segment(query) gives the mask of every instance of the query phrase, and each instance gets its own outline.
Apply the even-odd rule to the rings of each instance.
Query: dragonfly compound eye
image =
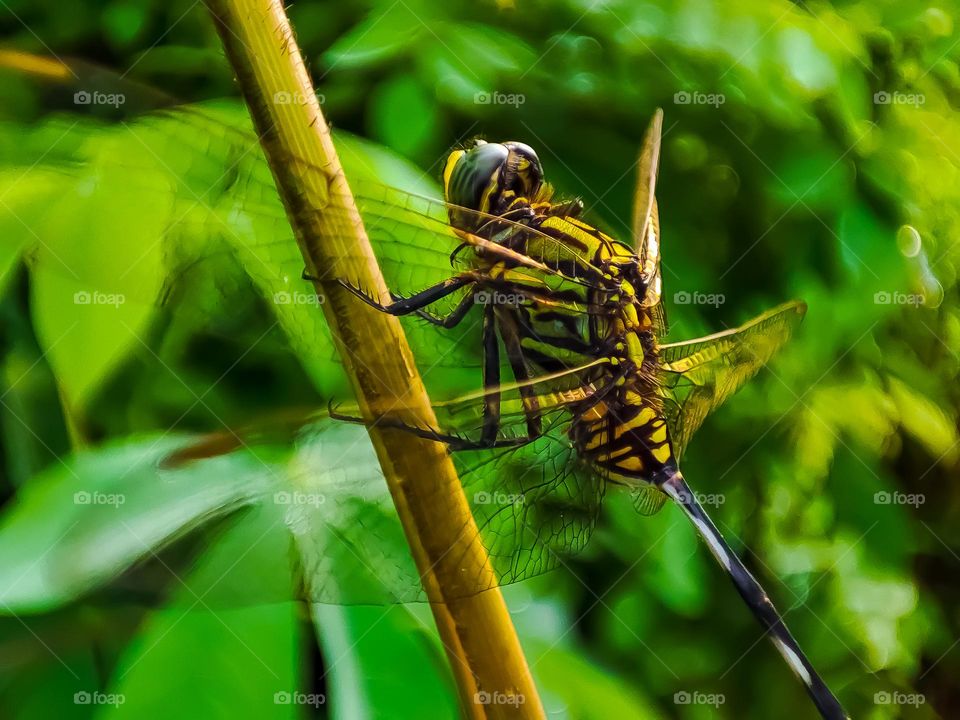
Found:
[[[507,189],[512,191],[516,196],[532,200],[537,197],[542,187],[544,178],[542,166],[536,152],[527,144],[511,141],[503,144],[509,151],[504,174],[504,183]]]
[[[520,197],[528,202],[538,198],[544,186],[542,166],[535,152],[527,145],[518,142],[496,143],[486,143],[481,141],[468,148],[451,153],[447,160],[443,175],[445,198],[449,204],[491,215],[501,215],[509,211],[513,203]],[[469,231],[475,230],[485,222],[484,218],[453,207],[449,211],[451,225]]]
[[[499,201],[501,175],[510,153],[504,145],[495,143],[482,143],[466,150],[458,150],[451,153],[447,160],[443,175],[445,199],[449,204],[472,210],[493,214],[497,210],[492,203]],[[475,230],[479,220],[470,217],[469,213],[458,212],[452,207],[450,213],[451,225],[466,230]]]

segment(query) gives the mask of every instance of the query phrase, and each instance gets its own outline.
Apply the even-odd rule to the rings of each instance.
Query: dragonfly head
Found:
[[[519,142],[489,143],[477,139],[471,147],[454,151],[448,156],[443,175],[445,199],[449,204],[491,215],[500,215],[507,211],[518,198],[530,201],[542,198],[545,192],[542,166],[536,153],[530,146]],[[451,223],[456,227],[470,231],[475,230],[481,220],[451,208],[450,213]]]

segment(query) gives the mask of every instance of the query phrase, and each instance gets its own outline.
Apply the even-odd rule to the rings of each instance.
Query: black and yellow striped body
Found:
[[[451,157],[444,175],[445,187],[466,193],[452,199],[482,214],[449,210],[452,226],[509,248],[514,254],[488,250],[496,262],[477,253],[480,282],[511,289],[520,300],[509,307],[486,308],[483,327],[496,326],[516,376],[519,397],[510,396],[508,412],[524,417],[529,429],[522,443],[540,436],[539,422],[551,409],[569,409],[568,435],[576,454],[604,479],[633,487],[636,508],[642,513],[656,512],[668,496],[682,509],[790,667],[804,685],[825,720],[848,718],[839,702],[813,668],[761,586],[729,546],[680,473],[676,457],[707,412],[755,372],[784,341],[803,312],[803,304],[793,303],[766,313],[743,327],[686,343],[658,346],[657,333],[663,328],[658,219],[654,192],[662,120],[656,115],[641,153],[638,194],[635,200],[633,234],[640,254],[578,219],[580,204],[552,205],[535,153],[528,147],[512,143],[482,148],[475,157],[465,150]],[[541,390],[535,395],[524,381],[541,374],[547,384],[562,377],[574,382],[570,388]],[[701,374],[687,396],[678,401],[676,376],[696,367]],[[500,418],[484,410],[484,438],[492,448]],[[504,410],[500,390],[485,382],[485,400],[499,412]],[[749,339],[757,344],[745,355],[742,344]],[[718,358],[709,380],[704,369]],[[473,219],[469,226],[456,224],[461,217]],[[497,357],[495,347],[485,357]]]
[[[449,201],[461,200],[492,216],[504,217],[539,232],[525,232],[516,225],[491,220],[480,226],[462,227],[545,265],[558,274],[547,274],[504,260],[489,262],[478,256],[477,266],[493,286],[509,288],[521,301],[495,309],[500,327],[515,328],[524,361],[532,366],[529,375],[558,372],[603,357],[610,362],[592,369],[582,381],[605,389],[601,399],[589,398],[573,406],[569,435],[580,456],[597,467],[606,478],[634,485],[655,476],[674,461],[657,380],[658,358],[654,319],[641,303],[646,289],[639,259],[629,247],[578,219],[580,203],[552,204],[550,187],[543,185],[538,168],[530,173],[533,180],[511,171],[507,160],[493,168],[471,166],[469,170],[483,177],[466,184],[456,165],[464,156],[449,159],[444,177]],[[513,155],[509,143],[495,151],[489,144],[480,147],[493,163]],[[558,254],[554,240],[572,252]],[[451,222],[457,227],[458,215],[451,210]],[[462,197],[463,187],[469,187],[469,197]]]

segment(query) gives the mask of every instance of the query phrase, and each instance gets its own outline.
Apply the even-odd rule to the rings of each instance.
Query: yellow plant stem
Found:
[[[434,427],[437,422],[398,319],[365,306],[335,282],[341,277],[383,298],[389,295],[355,205],[305,67],[281,4],[272,0],[207,0],[260,138],[308,270],[325,301],[322,306],[357,397],[363,417],[372,422],[385,415],[416,427]],[[494,573],[449,454],[441,444],[371,424],[370,434],[433,610],[435,620],[458,683],[464,715],[476,718],[539,718],[545,715]],[[476,588],[491,588],[478,594]]]

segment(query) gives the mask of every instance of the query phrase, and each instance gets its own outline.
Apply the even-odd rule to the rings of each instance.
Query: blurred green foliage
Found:
[[[290,12],[332,124],[377,145],[343,137],[349,176],[366,173],[405,189],[426,189],[452,145],[475,135],[530,143],[563,194],[583,196],[591,218],[626,237],[639,138],[655,106],[666,110],[659,189],[670,340],[726,328],[787,297],[803,297],[811,307],[801,334],[775,362],[703,427],[684,460],[693,487],[724,499],[711,513],[771,593],[803,647],[855,718],[951,717],[959,705],[958,530],[958,404],[960,182],[960,47],[954,2],[690,2],[390,3],[296,4]],[[268,573],[289,539],[273,535],[252,560],[240,550],[274,525],[251,497],[276,491],[266,467],[289,468],[290,455],[243,456],[245,465],[152,487],[132,470],[178,439],[156,434],[234,426],[265,409],[318,403],[344,389],[317,313],[288,315],[260,301],[267,289],[250,260],[216,262],[188,284],[185,295],[157,332],[155,310],[133,302],[120,309],[127,332],[67,302],[70,273],[19,270],[20,251],[68,253],[105,287],[123,277],[123,293],[154,295],[167,268],[222,244],[244,185],[205,195],[227,167],[255,173],[255,161],[201,133],[158,155],[123,139],[123,131],[37,119],[50,104],[33,82],[5,77],[0,89],[2,175],[2,449],[5,494],[0,572],[9,617],[0,623],[2,715],[19,718],[133,713],[137,717],[299,717],[309,708],[274,703],[276,692],[326,693],[318,713],[339,717],[450,717],[455,697],[424,607],[317,606],[306,616],[291,604],[228,603],[247,578],[283,594],[284,574]],[[611,492],[591,545],[565,569],[506,590],[545,703],[561,717],[814,717],[810,704],[676,510],[640,519],[626,498]],[[8,2],[4,45],[92,59],[190,101],[233,94],[229,73],[204,10],[186,2],[47,2]],[[438,371],[427,374],[433,393],[476,385],[469,337],[452,337]],[[82,508],[72,501],[76,487],[111,494],[111,479],[144,494],[121,507]],[[182,587],[144,546],[175,536],[177,558],[199,558]],[[406,326],[423,371],[441,355],[432,334],[413,321]],[[393,285],[410,292],[421,279],[407,257],[381,257]],[[124,693],[120,708],[74,704],[74,692]],[[219,603],[193,602],[225,572],[230,577]],[[119,588],[98,589],[109,573],[143,557]],[[677,703],[678,693],[723,696],[720,706]],[[71,451],[104,440],[113,448],[73,461]],[[424,253],[416,267],[430,277],[444,270]],[[371,460],[365,446],[347,457],[358,469]],[[723,298],[712,306],[684,302],[706,294]],[[293,247],[270,262],[294,264]],[[404,155],[422,174],[385,153]],[[241,523],[223,523],[246,506]]]

